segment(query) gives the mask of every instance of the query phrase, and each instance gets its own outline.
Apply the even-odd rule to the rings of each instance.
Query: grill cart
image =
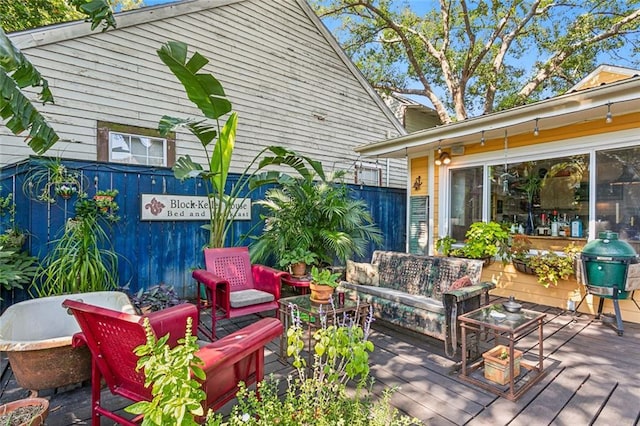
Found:
[[[600,297],[596,319],[601,317],[605,298],[612,299],[614,307],[616,320],[616,330],[619,336],[623,336],[623,325],[618,301],[627,299],[632,292],[640,287],[640,276],[638,256],[632,246],[626,242],[618,239],[618,234],[611,231],[605,231],[598,234],[599,238],[588,243],[584,247],[581,254],[583,273],[583,278],[589,293]]]

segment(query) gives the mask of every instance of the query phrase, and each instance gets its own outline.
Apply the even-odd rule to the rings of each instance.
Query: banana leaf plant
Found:
[[[27,87],[40,87],[38,97],[43,104],[55,102],[47,82],[33,65],[11,41],[1,27],[0,29],[0,117],[5,121],[5,125],[14,135],[18,135],[27,130],[29,131],[26,141],[29,147],[37,154],[43,154],[60,138],[21,90]],[[92,30],[101,25],[104,31],[111,27],[116,28],[116,22],[110,4],[107,0],[71,0],[71,4],[86,16],[91,25]]]
[[[236,140],[236,132],[238,124],[238,114],[234,112],[221,84],[212,74],[205,73],[201,70],[210,61],[197,52],[188,59],[188,47],[184,42],[168,41],[157,52],[160,58],[182,84],[188,97],[202,112],[205,118],[179,118],[167,116],[162,116],[158,127],[161,134],[165,135],[179,128],[186,129],[198,139],[203,148],[207,163],[208,169],[193,160],[189,155],[179,158],[173,168],[174,174],[178,179],[201,178],[205,184],[209,200],[210,222],[202,227],[209,231],[209,247],[223,247],[228,233],[240,206],[233,203],[240,195],[247,196],[255,189],[268,183],[277,183],[282,173],[273,170],[263,171],[269,166],[288,166],[304,177],[316,175],[321,179],[325,179],[321,163],[284,148],[276,146],[269,146],[261,150],[246,167],[237,181],[227,190],[227,182]]]

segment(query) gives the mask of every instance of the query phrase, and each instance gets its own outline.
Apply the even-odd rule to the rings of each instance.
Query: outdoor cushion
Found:
[[[260,290],[252,289],[234,291],[230,293],[230,304],[232,308],[239,308],[247,306],[269,302],[275,300],[274,295]]]
[[[453,282],[449,288],[449,290],[456,290],[465,287],[470,286],[473,284],[469,276],[464,276],[460,278]]]
[[[388,288],[368,286],[366,286],[344,282],[340,284],[345,288],[348,289],[356,290],[361,293],[369,294],[375,296],[400,304],[432,312],[445,314],[444,306],[442,302],[427,296],[415,295],[411,295],[402,291]]]
[[[379,282],[378,265],[376,264],[352,262],[351,260],[347,260],[346,271],[346,281],[354,283],[363,284],[361,285],[379,286]]]

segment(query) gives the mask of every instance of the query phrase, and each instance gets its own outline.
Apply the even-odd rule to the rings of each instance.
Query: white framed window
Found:
[[[355,173],[355,184],[374,186],[381,186],[382,182],[382,169],[376,164],[371,164],[363,163],[356,166]]]
[[[115,132],[111,131],[109,134],[109,161],[121,163],[157,166],[167,166],[167,140],[163,138],[159,138],[130,134]]]

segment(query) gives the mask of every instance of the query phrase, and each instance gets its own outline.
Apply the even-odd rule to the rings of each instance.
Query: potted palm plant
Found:
[[[310,284],[311,296],[311,301],[323,304],[328,303],[330,298],[338,284],[339,273],[333,273],[327,269],[320,269],[315,266],[311,268],[311,274],[312,280]]]
[[[351,198],[349,189],[341,180],[345,173],[336,173],[332,179],[313,179],[320,176],[308,176],[297,180],[289,177],[279,180],[280,186],[268,190],[264,201],[256,202],[268,211],[263,216],[265,223],[262,234],[256,237],[251,245],[252,261],[261,263],[266,262],[273,253],[279,260],[291,249],[301,245],[317,255],[316,263],[320,265],[332,265],[336,259],[345,265],[347,259],[364,254],[369,242],[379,243],[383,240],[379,229],[374,223],[365,201]]]

